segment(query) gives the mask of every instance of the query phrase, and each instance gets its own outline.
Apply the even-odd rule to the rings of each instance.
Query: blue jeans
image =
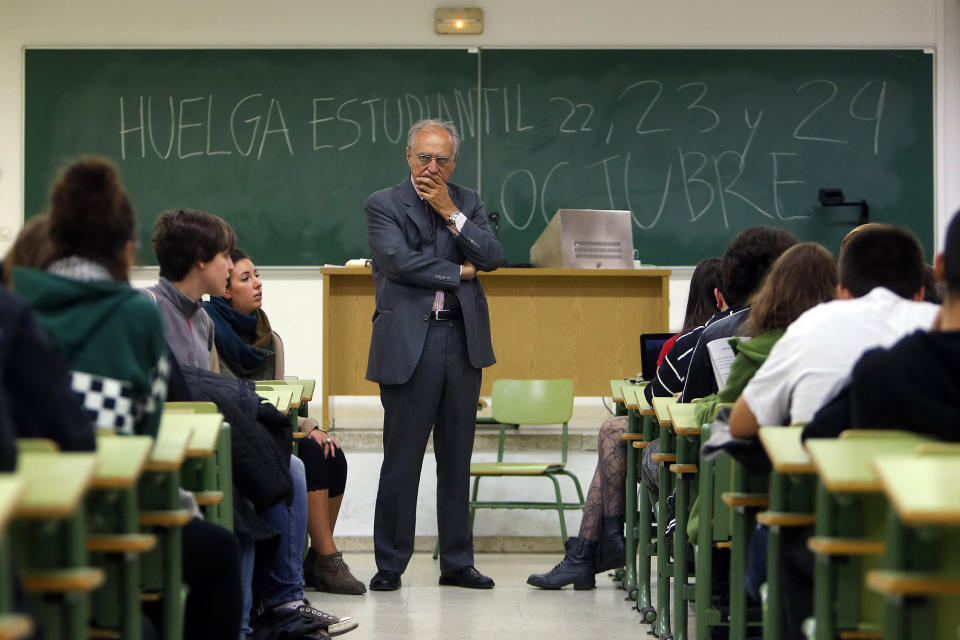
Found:
[[[290,456],[290,472],[294,489],[293,503],[289,506],[283,502],[258,512],[259,516],[280,533],[280,541],[264,592],[264,607],[272,607],[303,598],[302,556],[306,538],[307,510],[306,481],[303,462],[295,456]],[[252,606],[252,583],[255,559],[253,542],[248,538],[240,538],[240,543],[243,590],[243,614],[241,626],[241,640],[251,633],[249,622],[249,613]]]

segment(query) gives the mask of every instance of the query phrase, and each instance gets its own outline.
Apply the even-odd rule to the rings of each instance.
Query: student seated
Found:
[[[910,332],[931,327],[939,308],[923,301],[923,251],[915,237],[905,229],[890,225],[871,225],[852,236],[841,254],[838,300],[821,304],[806,312],[790,325],[736,402],[730,416],[730,434],[741,439],[756,437],[760,425],[783,425],[809,422],[836,386],[847,378],[857,360],[868,349],[892,344]],[[809,527],[783,529],[783,601],[785,638],[802,638],[801,624],[812,613],[812,555],[806,548],[806,538],[812,533]]]
[[[16,289],[33,307],[41,324],[71,371],[71,385],[95,428],[126,434],[156,434],[165,395],[168,370],[168,350],[163,337],[163,323],[157,309],[128,285],[128,272],[133,259],[135,242],[133,209],[111,162],[90,156],[74,162],[61,173],[52,191],[49,228],[54,260],[45,271],[14,268],[12,275]],[[183,527],[183,578],[189,587],[185,615],[185,638],[220,638],[234,640],[238,635],[240,619],[240,575],[236,540],[227,530],[195,518]]]
[[[948,228],[944,252],[936,256],[934,267],[937,281],[945,288],[943,304],[932,331],[919,330],[905,337],[889,348],[875,348],[864,353],[854,367],[848,383],[838,396],[821,408],[803,431],[803,437],[834,437],[847,428],[896,429],[918,432],[951,441],[960,440],[960,319],[960,215],[955,215]]]
[[[721,272],[726,302],[731,308],[730,315],[703,331],[690,357],[690,363],[681,398],[681,402],[690,402],[695,399],[704,397],[718,390],[706,346],[713,340],[734,336],[749,312],[748,297],[758,289],[773,262],[787,249],[797,243],[797,238],[787,230],[766,226],[760,226],[742,230],[729,244],[722,259]]]
[[[255,266],[245,252],[235,249],[229,254],[233,265],[224,297],[213,297],[204,305],[215,326],[215,343],[220,373],[225,375],[252,380],[281,380],[284,375],[284,357],[283,344],[262,308],[262,282]],[[332,535],[343,498],[347,473],[346,457],[336,440],[321,428],[316,419],[299,417],[299,429],[308,436],[301,441],[299,454],[305,465],[308,510],[307,529],[310,540],[310,548],[302,566],[306,586],[314,586],[317,590],[345,594],[364,594],[367,587],[354,577],[336,547]]]
[[[226,292],[232,263],[229,253],[235,249],[236,235],[227,223],[219,217],[197,210],[182,209],[162,213],[155,222],[152,243],[160,268],[159,283],[142,291],[159,305],[166,321],[166,339],[186,376],[191,368],[210,372],[217,361],[214,351],[214,324],[202,306],[202,295],[223,296]],[[270,568],[263,591],[263,605],[271,614],[291,610],[316,621],[333,634],[342,633],[358,626],[352,618],[339,618],[316,609],[303,596],[303,580],[301,555],[305,542],[307,514],[306,483],[304,465],[296,456],[287,454],[290,475],[293,482],[292,504],[281,502],[257,512],[280,536],[279,546]],[[251,635],[250,613],[255,604],[253,579],[258,562],[252,535],[242,535],[239,539],[241,549],[243,598],[241,638]],[[269,419],[270,409],[264,409],[266,416],[249,416],[252,420]],[[204,398],[218,403],[219,397]]]
[[[916,239],[908,230],[890,225],[878,225],[858,232],[852,237],[841,255],[838,300],[812,308],[790,326],[734,406],[730,419],[731,435],[740,438],[754,437],[760,425],[783,425],[809,422],[837,383],[845,380],[856,362],[868,348],[891,345],[909,332],[931,327],[940,307],[923,301],[923,251]]]
[[[688,358],[681,401],[688,402],[709,395],[717,390],[713,370],[706,347],[710,341],[733,336],[749,312],[748,299],[760,286],[771,265],[785,251],[798,242],[793,235],[784,230],[766,226],[760,226],[746,229],[738,233],[730,243],[722,256],[720,265],[722,301],[728,307],[723,318],[717,318],[708,325],[694,331],[697,335],[681,345],[692,349]],[[642,452],[642,484],[651,496],[651,504],[659,499],[659,473],[661,464],[653,460],[653,455],[659,453],[659,439],[655,439]]]
[[[557,589],[573,583],[576,588],[592,588],[595,584],[594,574],[624,566],[625,560],[625,543],[624,534],[625,510],[626,450],[620,435],[627,431],[627,416],[618,416],[606,420],[601,427],[598,436],[598,462],[587,494],[578,536],[569,538],[564,559],[549,572],[528,576],[528,584],[547,589]],[[717,288],[719,284],[719,259],[711,258],[699,262],[691,279],[684,328],[688,331],[703,324],[716,309],[715,305],[723,300]]]
[[[678,335],[673,338],[657,368],[655,376],[643,390],[648,403],[652,403],[653,397],[667,397],[674,396],[682,392],[691,354],[701,332],[716,321],[728,315],[729,309],[723,293],[720,272],[720,258],[712,257],[699,262],[692,275],[683,325]]]
[[[738,330],[738,334],[750,340],[730,339],[737,354],[730,368],[725,387],[702,401],[696,402],[695,415],[699,424],[712,422],[717,404],[735,402],[747,384],[766,359],[775,343],[780,339],[788,326],[808,309],[835,298],[838,281],[837,261],[825,248],[816,243],[800,243],[787,250],[774,263],[758,291],[751,296],[749,303],[749,315]]]
[[[737,332],[748,339],[730,338],[730,342],[736,352],[724,388],[694,405],[698,425],[713,422],[716,404],[734,402],[768,356],[789,325],[803,313],[821,303],[834,299],[838,282],[837,264],[835,258],[821,245],[814,243],[800,243],[785,251],[772,266],[759,290],[750,299],[750,314]],[[745,583],[747,593],[753,602],[760,603],[759,589],[766,576],[766,528],[759,524],[750,541],[749,558]],[[692,542],[697,536],[695,526],[687,526]],[[690,511],[696,512],[695,505]]]

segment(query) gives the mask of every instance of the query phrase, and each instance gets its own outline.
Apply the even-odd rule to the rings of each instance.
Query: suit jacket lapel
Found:
[[[420,233],[421,237],[425,239],[425,245],[431,242],[429,226],[425,210],[425,205],[416,192],[409,177],[397,186],[400,192],[400,200],[406,209],[406,213],[411,219],[417,227]]]

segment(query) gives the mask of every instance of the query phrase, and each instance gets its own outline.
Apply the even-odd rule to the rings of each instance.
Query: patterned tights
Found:
[[[607,419],[603,424],[598,435],[598,463],[587,493],[579,535],[588,540],[599,541],[602,535],[602,518],[608,516],[624,516],[625,509],[626,449],[620,435],[627,432],[627,416],[619,416]]]

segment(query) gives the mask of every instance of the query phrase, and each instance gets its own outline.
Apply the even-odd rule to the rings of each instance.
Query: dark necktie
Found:
[[[430,236],[435,245],[436,242],[437,228],[436,216],[437,217],[432,208],[426,200],[423,200],[423,205],[429,226]]]

